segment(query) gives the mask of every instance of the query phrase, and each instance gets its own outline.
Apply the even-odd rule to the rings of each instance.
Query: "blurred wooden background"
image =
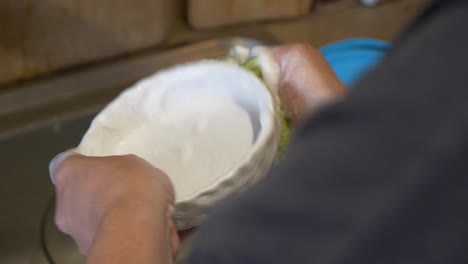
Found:
[[[149,48],[153,49],[197,41],[202,39],[226,36],[236,36],[259,37],[267,35],[282,42],[305,41],[320,45],[343,38],[361,36],[390,39],[414,16],[427,0],[395,0],[374,8],[361,7],[358,0],[343,0],[327,1],[323,4],[317,4],[317,0],[70,0],[0,0],[0,92],[10,89],[16,81],[38,76],[59,70],[134,53]]]
[[[256,20],[276,18],[284,18],[300,16],[308,13],[312,6],[313,0],[290,0],[286,1],[282,0],[188,0],[188,17],[190,25],[195,28],[200,29],[212,28],[220,26],[230,25]]]
[[[166,37],[175,16],[174,0],[26,0],[1,0],[0,5],[0,83],[28,77],[85,62],[108,57],[158,44]]]

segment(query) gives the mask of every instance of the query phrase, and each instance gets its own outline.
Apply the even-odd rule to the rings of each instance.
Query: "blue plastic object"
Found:
[[[381,40],[366,38],[357,38],[340,41],[322,47],[320,50],[342,82],[348,85],[353,85],[361,76],[378,63],[388,50],[391,47],[389,43]]]

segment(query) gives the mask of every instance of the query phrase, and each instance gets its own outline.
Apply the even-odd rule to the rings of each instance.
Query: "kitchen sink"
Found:
[[[93,117],[89,115],[81,117],[62,121],[9,137],[0,140],[0,154],[3,183],[0,187],[0,193],[2,198],[0,202],[0,209],[3,213],[0,219],[0,263],[49,263],[45,257],[40,237],[41,222],[44,217],[48,205],[53,195],[53,186],[49,180],[47,163],[57,153],[78,144],[81,136],[86,130]]]
[[[251,47],[263,43],[256,40],[240,38],[228,38],[205,41],[154,53],[147,53],[128,57],[120,60],[87,67],[80,70],[71,71],[47,78],[19,84],[7,93],[0,94],[0,149],[1,175],[3,183],[0,187],[0,213],[0,263],[65,263],[69,264],[84,263],[84,258],[78,252],[72,240],[57,230],[53,222],[54,191],[48,175],[48,162],[58,153],[77,145],[96,113],[108,102],[124,89],[136,81],[158,70],[177,64],[205,58],[213,58],[225,55],[235,46]]]

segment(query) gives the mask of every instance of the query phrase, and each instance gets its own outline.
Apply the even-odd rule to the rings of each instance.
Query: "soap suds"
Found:
[[[184,92],[164,93],[160,101],[151,112],[146,109],[146,115],[128,119],[126,125],[129,129],[123,134],[111,133],[116,143],[107,151],[116,154],[135,154],[161,169],[169,175],[175,187],[177,200],[185,200],[197,191],[206,187],[227,173],[244,159],[253,143],[254,138],[252,125],[249,118],[248,112],[239,106],[227,95],[217,95],[188,93]]]

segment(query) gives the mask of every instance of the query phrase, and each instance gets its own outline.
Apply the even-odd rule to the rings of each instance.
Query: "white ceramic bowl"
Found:
[[[127,153],[113,153],[111,146],[115,143],[111,134],[117,131],[131,132],[132,128],[127,126],[125,121],[138,115],[146,116],[155,109],[154,105],[158,103],[161,95],[159,87],[174,87],[174,89],[198,89],[205,93],[229,95],[244,109],[248,112],[254,131],[254,140],[246,156],[240,164],[224,175],[219,175],[215,181],[203,183],[204,187],[192,194],[189,198],[176,200],[174,215],[177,227],[181,230],[201,224],[207,212],[212,206],[232,193],[238,192],[255,182],[267,173],[271,166],[277,152],[279,133],[279,124],[275,101],[264,83],[253,74],[238,66],[225,62],[209,60],[182,65],[159,72],[142,80],[126,90],[97,115],[81,142],[76,151],[82,154],[90,156],[102,156],[122,154]],[[163,113],[155,112],[149,114],[156,115]]]

